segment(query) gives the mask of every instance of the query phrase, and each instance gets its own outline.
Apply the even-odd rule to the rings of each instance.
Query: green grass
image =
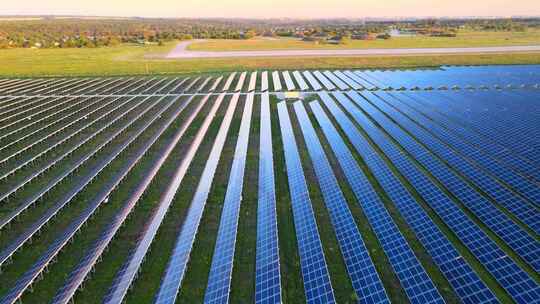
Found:
[[[0,77],[61,77],[148,75],[188,75],[200,73],[216,73],[243,70],[282,69],[327,69],[350,68],[398,68],[435,67],[443,65],[479,65],[502,64],[540,64],[540,57],[538,53],[486,54],[390,56],[336,57],[300,57],[244,58],[240,61],[236,58],[192,59],[175,60],[162,58],[175,46],[174,41],[162,46],[142,46],[126,44],[117,47],[89,49],[16,49],[0,50]]]
[[[500,32],[478,31],[469,31],[459,32],[457,37],[432,37],[424,36],[402,37],[393,37],[387,40],[378,39],[376,40],[352,40],[345,44],[323,44],[288,38],[274,39],[265,39],[257,38],[246,40],[210,40],[194,43],[187,47],[189,50],[198,51],[231,51],[274,50],[318,49],[327,49],[331,50],[342,49],[362,49],[385,48],[430,48],[453,47],[475,47],[498,46],[531,45],[536,45],[540,44],[540,30],[531,30],[524,32]]]

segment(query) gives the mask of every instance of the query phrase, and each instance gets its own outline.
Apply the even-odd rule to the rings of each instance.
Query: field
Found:
[[[187,49],[195,51],[237,51],[260,50],[279,50],[302,49],[349,49],[384,48],[440,48],[463,47],[509,46],[510,45],[540,45],[540,30],[530,30],[526,32],[495,32],[473,31],[466,31],[458,32],[458,37],[430,37],[424,36],[402,37],[393,37],[387,40],[352,40],[348,43],[339,45],[329,44],[322,44],[311,42],[307,42],[291,38],[272,39],[258,38],[247,40],[212,40],[191,44]]]
[[[373,301],[379,303],[477,303],[482,302],[529,303],[540,297],[540,225],[539,212],[540,154],[538,105],[534,102],[540,95],[540,66],[486,66],[400,71],[365,71],[361,70],[238,72],[159,77],[132,77],[0,79],[0,303],[70,303],[224,303],[292,303]]]
[[[142,46],[127,44],[116,47],[69,49],[16,49],[0,50],[0,77],[23,77],[106,76],[142,75],[190,75],[200,73],[217,73],[241,70],[286,69],[328,69],[351,68],[398,68],[437,67],[445,65],[480,65],[503,64],[540,64],[540,56],[536,53],[444,55],[400,56],[328,57],[311,58],[307,57],[287,58],[245,58],[241,60],[233,59],[197,59],[167,60],[162,58],[175,46],[176,42],[170,42],[163,46]]]

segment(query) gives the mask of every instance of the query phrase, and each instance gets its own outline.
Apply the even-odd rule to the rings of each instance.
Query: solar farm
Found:
[[[414,70],[251,71],[186,77],[129,77],[0,79],[0,303],[481,303],[540,303],[540,66],[480,66]]]

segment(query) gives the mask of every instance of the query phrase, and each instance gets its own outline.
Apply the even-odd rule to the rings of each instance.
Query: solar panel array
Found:
[[[255,302],[262,304],[273,304],[282,302],[281,285],[280,260],[278,238],[278,228],[276,206],[275,181],[272,140],[272,132],[270,102],[270,98],[268,93],[261,94],[260,135],[259,170],[258,193],[257,220],[256,272],[255,283]]]
[[[354,289],[361,302],[370,303],[389,303],[388,297],[365,245],[356,225],[353,217],[348,207],[344,196],[340,189],[338,182],[332,170],[328,160],[318,139],[314,129],[310,123],[308,116],[301,102],[295,102],[294,107],[303,134],[307,149],[311,159],[325,203],[330,216],[347,269]],[[427,301],[435,303],[437,301]]]
[[[204,302],[207,303],[224,303],[228,302],[229,296],[236,241],[237,232],[244,180],[244,174],[250,131],[254,94],[249,94],[245,103],[240,129],[237,141],[226,193],[223,205],[219,228],[207,285]]]
[[[490,67],[485,66],[393,71],[340,70],[235,72],[216,76],[0,79],[0,299],[0,303],[31,302],[69,303],[90,301],[116,303],[137,301],[163,303],[183,302],[230,303],[241,301],[260,303],[308,302],[411,303],[538,303],[540,298],[540,128],[540,66]],[[223,199],[209,207],[206,201],[222,192]],[[215,175],[227,182],[227,187],[215,187]]]
[[[334,303],[335,301],[332,287],[322,246],[304,174],[286,103],[281,101],[277,106],[287,169],[288,180],[296,232],[306,300],[309,303]]]

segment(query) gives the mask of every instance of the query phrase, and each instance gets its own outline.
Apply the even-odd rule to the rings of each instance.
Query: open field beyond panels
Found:
[[[131,44],[125,44],[115,47],[52,49],[14,49],[0,50],[0,77],[70,77],[91,76],[96,77],[107,76],[146,75],[179,75],[188,76],[200,73],[219,73],[243,70],[253,71],[257,70],[274,69],[284,70],[291,69],[303,69],[396,68],[438,67],[446,65],[540,64],[540,56],[538,52],[491,53],[469,54],[434,54],[387,56],[379,55],[328,57],[270,57],[248,58],[208,58],[186,59],[165,59],[166,55],[176,46],[177,42],[170,42],[162,46],[143,46]],[[232,45],[243,42],[227,41]]]
[[[331,50],[342,49],[398,48],[441,48],[464,47],[484,47],[493,46],[540,45],[540,30],[531,30],[523,32],[500,32],[478,31],[461,31],[457,33],[457,37],[437,37],[423,36],[393,37],[387,40],[382,39],[372,40],[353,40],[349,41],[345,44],[324,44],[306,41],[294,38],[258,38],[246,40],[212,40],[191,44],[188,49],[194,51],[237,51],[260,50],[279,50],[302,49],[327,49]]]
[[[540,291],[540,66],[484,66],[394,71],[339,70],[239,72],[188,77],[128,77],[0,79],[0,303],[229,303],[538,303]]]

